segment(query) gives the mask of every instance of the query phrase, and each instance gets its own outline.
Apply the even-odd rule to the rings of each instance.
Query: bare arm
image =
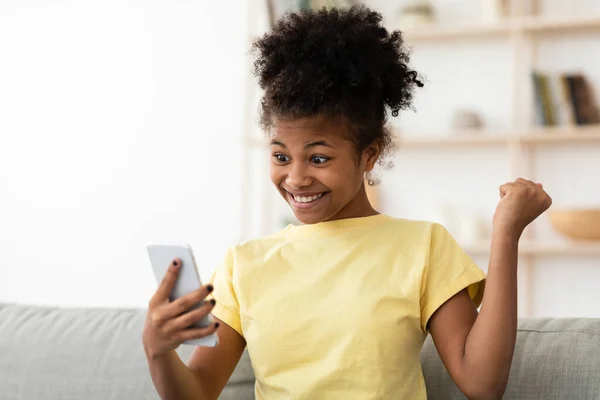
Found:
[[[219,331],[219,338],[220,342],[218,346],[214,348],[206,347],[196,347],[188,364],[190,370],[199,381],[202,388],[203,395],[202,399],[217,399],[220,394],[227,383],[239,361],[246,346],[246,341],[240,334],[228,325],[222,322]]]
[[[244,339],[233,329],[216,318],[214,318],[220,325],[218,332],[219,336],[219,345],[215,348],[199,346],[195,348],[187,365],[182,361],[174,350],[156,357],[148,357],[148,363],[154,384],[162,399],[200,400],[217,399],[229,379],[241,357],[246,344]]]
[[[496,237],[492,242],[492,251],[488,271],[488,276],[481,311],[479,316],[466,290],[464,290],[445,303],[430,319],[430,330],[438,352],[451,376],[463,393],[472,399],[480,398],[484,399],[501,398],[507,384],[516,338],[517,310],[517,241],[506,237]]]
[[[496,212],[486,286],[481,309],[479,316],[465,289],[454,296],[438,309],[430,319],[429,328],[439,354],[450,375],[462,392],[472,399],[494,399],[501,398],[506,388],[516,341],[517,315],[517,279],[518,245],[519,239],[525,227],[551,205],[551,199],[540,187],[531,181],[517,180],[517,182],[504,185],[501,191],[502,199]]]
[[[175,259],[171,265],[149,303],[143,334],[143,344],[152,380],[158,393],[163,400],[216,399],[229,379],[245,347],[245,341],[241,335],[221,321],[215,318],[215,322],[204,328],[189,328],[197,321],[201,320],[209,314],[215,305],[215,299],[205,300],[208,294],[213,291],[212,285],[206,285],[171,302],[169,297],[178,275],[182,260]],[[196,347],[188,368],[174,350],[186,340],[207,336],[218,331],[219,345],[213,348],[205,347]],[[201,302],[202,306],[196,309],[191,307]]]
[[[167,353],[152,357],[147,355],[148,364],[152,380],[158,393],[163,400],[172,399],[190,400],[195,399],[203,399],[207,398],[203,393],[201,382],[187,366],[181,360],[175,350],[172,350]]]

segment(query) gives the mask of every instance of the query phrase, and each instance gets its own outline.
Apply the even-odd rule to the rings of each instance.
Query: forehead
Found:
[[[316,117],[309,117],[290,120],[288,119],[282,120],[277,118],[274,122],[271,131],[271,138],[281,140],[285,142],[303,142],[316,139],[329,141],[335,143],[349,142],[349,133],[348,124],[340,118],[331,118],[320,116]]]

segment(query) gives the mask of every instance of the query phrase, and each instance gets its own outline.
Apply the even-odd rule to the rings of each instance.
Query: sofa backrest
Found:
[[[150,378],[141,342],[145,311],[136,309],[74,309],[0,304],[0,398],[15,400],[36,400],[57,399],[68,400],[159,399]],[[600,399],[600,319],[524,319],[519,321],[517,345],[505,399],[571,399]],[[421,360],[429,399],[464,399],[446,371],[438,356],[432,341],[428,337],[423,350]],[[254,400],[254,379],[249,358],[245,353],[222,395],[221,400]],[[191,354],[192,346],[182,345],[177,351],[185,362]]]
[[[145,312],[141,310],[115,309],[74,309],[0,304],[0,398],[15,400],[46,400],[50,399],[73,400],[159,399],[150,377],[141,341]],[[222,400],[254,400],[254,378],[248,358],[245,354],[222,395]],[[191,354],[192,346],[182,345],[177,351],[185,362]]]
[[[510,373],[509,383],[503,399],[577,400],[600,400],[600,319],[520,319],[518,327],[517,342]],[[421,356],[422,366],[429,400],[465,399],[448,374],[439,357],[430,336],[426,342]]]

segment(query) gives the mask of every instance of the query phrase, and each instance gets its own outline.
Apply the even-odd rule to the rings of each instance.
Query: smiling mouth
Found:
[[[296,205],[302,208],[309,207],[328,194],[330,192],[324,192],[309,196],[295,195],[289,192],[287,192],[290,199]]]

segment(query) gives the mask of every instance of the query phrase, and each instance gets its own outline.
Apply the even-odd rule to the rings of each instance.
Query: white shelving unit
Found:
[[[551,39],[551,35],[561,35],[585,33],[600,33],[600,16],[557,19],[548,19],[529,14],[526,10],[535,10],[538,6],[536,0],[510,0],[510,7],[513,13],[506,21],[495,25],[478,25],[409,30],[405,32],[405,40],[410,46],[425,42],[435,42],[439,43],[466,40],[482,40],[504,38],[509,41],[514,61],[512,66],[515,78],[512,91],[514,119],[511,130],[500,132],[486,130],[453,133],[442,136],[426,135],[414,136],[409,133],[400,133],[400,151],[413,149],[440,148],[457,148],[491,146],[506,146],[508,150],[511,176],[521,176],[535,178],[536,174],[534,168],[535,150],[541,146],[590,144],[597,145],[600,151],[600,125],[582,126],[530,127],[534,104],[531,93],[523,97],[523,88],[530,88],[529,73],[536,66],[536,45],[538,38]],[[525,291],[532,294],[537,259],[544,257],[600,257],[600,245],[596,243],[584,243],[566,242],[562,244],[547,244],[536,241],[535,227],[530,225],[520,245],[521,268],[526,268]],[[480,243],[464,246],[465,250],[473,256],[488,256],[491,243],[485,241]],[[531,296],[526,296],[525,315],[532,315]]]
[[[533,100],[530,94],[523,96],[523,89],[530,86],[529,73],[535,66],[536,42],[538,38],[557,34],[564,35],[585,32],[600,33],[600,16],[557,19],[548,19],[529,14],[528,10],[536,10],[536,0],[510,0],[511,15],[503,22],[494,25],[444,26],[404,31],[404,36],[408,45],[415,46],[422,42],[448,42],[464,40],[480,40],[504,38],[509,41],[513,57],[514,80],[512,92],[514,118],[511,129],[504,131],[483,130],[433,134],[412,134],[408,132],[397,132],[401,152],[413,149],[458,148],[505,146],[508,150],[511,176],[525,176],[534,178],[536,174],[533,166],[534,150],[541,146],[589,144],[600,146],[600,125],[582,126],[532,127]],[[568,242],[559,245],[536,242],[535,229],[529,227],[520,245],[521,267],[527,269],[526,292],[532,293],[536,259],[540,257],[600,257],[600,247],[597,243],[581,244]],[[266,140],[250,132],[243,139],[243,146],[248,150],[267,146]],[[490,242],[483,242],[465,246],[465,250],[473,256],[486,256],[489,252]],[[243,176],[246,194],[251,180],[249,164],[244,164]],[[273,205],[265,201],[262,208],[266,215]],[[528,295],[525,312],[528,316],[532,313]],[[254,107],[247,107],[250,114],[256,111]],[[256,38],[251,35],[248,40],[252,41]],[[250,125],[253,115],[247,119]]]
[[[492,25],[482,25],[456,26],[424,28],[411,30],[407,30],[404,34],[405,39],[409,42],[426,41],[445,41],[461,39],[465,38],[470,40],[474,38],[483,39],[491,37],[504,37],[508,38],[512,35],[527,33],[541,35],[545,34],[568,33],[597,30],[600,25],[600,16],[558,19],[547,19],[529,16],[515,16],[508,21]]]

